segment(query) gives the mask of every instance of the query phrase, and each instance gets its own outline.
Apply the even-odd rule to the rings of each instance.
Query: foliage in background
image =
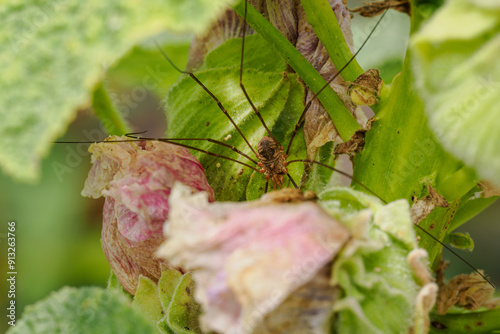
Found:
[[[417,87],[425,104],[425,109],[432,130],[443,147],[468,165],[476,170],[480,177],[493,183],[496,187],[500,187],[500,139],[498,129],[498,109],[497,102],[500,95],[500,68],[497,64],[500,51],[500,3],[476,0],[458,0],[449,3],[434,14],[412,38],[411,47],[414,57],[413,64]]]
[[[136,309],[129,304],[126,297],[106,289],[94,287],[64,288],[45,299],[27,308],[23,319],[10,329],[8,333],[82,333],[141,333],[148,334],[157,332],[153,324]]]
[[[105,69],[117,60],[132,47],[145,39],[167,30],[184,31],[199,31],[224,8],[221,4],[227,5],[227,1],[210,1],[202,0],[186,2],[170,1],[149,1],[139,5],[134,1],[45,2],[33,0],[29,2],[10,2],[4,5],[0,19],[5,24],[0,34],[0,42],[3,46],[0,52],[0,59],[3,65],[0,70],[0,84],[2,95],[0,99],[0,130],[4,135],[4,144],[0,150],[0,164],[5,172],[22,181],[33,182],[39,177],[39,158],[46,155],[51,141],[61,135],[75,115],[76,110],[89,105],[89,94],[103,77]],[[110,119],[102,119],[104,124],[108,124]]]

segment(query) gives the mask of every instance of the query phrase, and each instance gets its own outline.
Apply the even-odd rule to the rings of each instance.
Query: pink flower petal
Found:
[[[202,305],[205,312],[200,320],[205,330],[212,330],[224,333],[240,333],[244,326],[247,333],[252,333],[248,329],[257,326],[265,315],[277,308],[290,294],[309,281],[333,258],[349,238],[349,232],[345,227],[327,214],[316,203],[308,202],[297,204],[270,204],[262,202],[232,203],[210,203],[202,194],[190,194],[189,189],[177,185],[171,194],[170,201],[172,209],[168,223],[165,228],[167,240],[159,251],[160,256],[173,264],[194,271],[193,276],[197,284],[197,299]]]

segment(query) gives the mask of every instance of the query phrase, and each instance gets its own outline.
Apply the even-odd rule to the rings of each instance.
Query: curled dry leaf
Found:
[[[201,318],[202,329],[226,333],[275,333],[278,328],[295,328],[295,332],[303,332],[314,323],[322,322],[331,309],[332,290],[327,285],[328,275],[317,276],[340,250],[350,237],[348,230],[340,223],[327,214],[316,203],[281,204],[258,201],[242,203],[209,203],[205,195],[201,193],[193,194],[181,185],[175,185],[170,200],[172,209],[165,230],[166,241],[158,251],[159,255],[170,263],[193,271],[193,276],[198,285],[196,297],[205,311]],[[303,313],[301,317],[296,317],[299,308]],[[278,319],[272,315],[276,312]],[[305,319],[309,314],[311,318]]]
[[[355,131],[355,132],[351,139],[336,146],[334,154],[348,154],[352,158],[364,148],[365,142],[365,137],[367,130],[363,129],[360,129]]]
[[[338,155],[343,154],[348,154],[351,159],[358,153],[362,151],[364,147],[365,143],[366,132],[367,132],[371,129],[373,124],[375,121],[375,117],[371,117],[366,123],[365,127],[362,129],[356,130],[351,139],[345,142],[338,144],[335,148],[334,154]]]
[[[185,148],[162,142],[145,141],[139,142],[100,143],[91,145],[89,150],[92,154],[92,166],[81,195],[96,198],[104,195],[103,226],[101,243],[106,256],[118,280],[127,291],[134,295],[140,274],[156,280],[161,276],[160,266],[169,264],[153,255],[163,240],[162,228],[169,212],[168,201],[173,183],[180,182],[188,186],[191,191],[204,191],[208,193],[209,199],[213,201],[213,192],[206,180],[202,166]],[[127,138],[113,136],[109,140],[122,140]]]
[[[495,196],[500,196],[500,189],[499,189],[496,187],[490,182],[486,180],[483,180],[478,184],[481,188],[483,190],[482,195],[483,198],[487,198]]]
[[[441,195],[427,182],[427,185],[429,194],[418,200],[412,205],[411,210],[411,216],[413,223],[417,224],[430,214],[436,206],[441,207],[448,207],[449,205],[445,198]]]
[[[453,305],[460,306],[470,310],[474,310],[480,307],[486,307],[492,309],[500,306],[500,298],[492,298],[495,289],[477,273],[472,273],[468,275],[460,275],[456,276],[446,284],[444,282],[445,276],[445,272],[449,265],[449,261],[444,261],[441,257],[436,273],[436,278],[439,289],[437,308],[438,314],[446,314]]]
[[[468,275],[459,275],[452,278],[448,283],[443,286],[440,286],[437,299],[437,312],[442,315],[447,313],[453,305],[462,307],[469,310],[475,310],[481,307],[485,307],[493,309],[500,305],[500,298],[492,299],[494,288],[477,273],[472,273]]]
[[[387,0],[383,1],[376,1],[353,9],[349,9],[350,12],[355,12],[362,16],[367,17],[373,17],[382,14],[390,5],[390,8],[409,15],[411,14],[411,4],[409,0]]]

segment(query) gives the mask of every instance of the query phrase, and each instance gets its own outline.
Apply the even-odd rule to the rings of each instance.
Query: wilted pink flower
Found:
[[[102,246],[108,261],[122,286],[134,295],[140,274],[158,280],[161,274],[161,265],[169,267],[168,263],[156,257],[154,253],[163,240],[162,228],[169,212],[169,196],[174,183],[179,182],[187,186],[193,191],[207,191],[210,202],[214,200],[213,192],[206,179],[203,168],[187,149],[167,143],[154,141],[143,141],[139,142],[94,143],[89,149],[92,154],[92,166],[81,195],[96,198],[104,195],[105,199],[103,217]],[[113,136],[107,140],[122,140],[127,138]]]
[[[333,294],[330,290],[328,273],[319,274],[350,238],[347,228],[323,211],[317,204],[310,202],[280,204],[273,202],[258,201],[241,203],[209,203],[204,193],[191,194],[188,188],[176,184],[170,198],[172,209],[165,227],[166,241],[158,251],[159,255],[171,263],[193,271],[193,277],[197,283],[196,298],[205,311],[200,320],[204,330],[211,330],[222,333],[277,333],[275,324],[286,318],[285,324],[302,325],[311,321],[303,319],[299,320],[299,315],[313,317],[324,316],[323,321],[331,314],[331,300]],[[301,286],[309,285],[312,281],[312,285],[299,293],[308,296],[289,299]],[[269,319],[268,315],[277,310],[280,314],[279,318]],[[301,309],[299,313],[290,314],[293,307]],[[294,305],[281,306],[288,300]],[[264,325],[274,330],[262,330]],[[316,318],[317,325],[319,331],[320,323]],[[304,308],[312,311],[308,315]],[[297,317],[290,320],[287,316]],[[325,299],[330,302],[325,306]]]

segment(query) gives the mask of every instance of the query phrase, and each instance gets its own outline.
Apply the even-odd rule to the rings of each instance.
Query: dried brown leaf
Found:
[[[494,308],[500,304],[500,300],[491,299],[495,289],[477,273],[472,273],[468,275],[459,275],[454,277],[446,284],[440,288],[438,293],[437,308],[438,314],[446,314],[453,305],[459,306],[469,310],[474,310],[480,307],[487,307]]]
[[[381,14],[390,6],[390,8],[406,14],[411,15],[411,4],[409,0],[386,0],[384,1],[377,1],[352,9],[348,11],[357,13],[362,16],[367,17],[372,17],[377,16]]]
[[[429,195],[425,196],[419,200],[415,201],[411,208],[411,216],[413,223],[417,224],[430,214],[436,206],[443,207],[448,207],[449,205],[445,198],[441,195],[427,182],[427,184]]]
[[[365,135],[368,130],[360,129],[355,131],[354,135],[347,141],[336,146],[334,153],[335,155],[342,154],[347,154],[351,157],[353,157],[363,149],[365,144]]]
[[[478,184],[484,192],[482,192],[483,198],[487,198],[495,196],[500,196],[500,190],[488,181],[487,180],[483,180]]]

